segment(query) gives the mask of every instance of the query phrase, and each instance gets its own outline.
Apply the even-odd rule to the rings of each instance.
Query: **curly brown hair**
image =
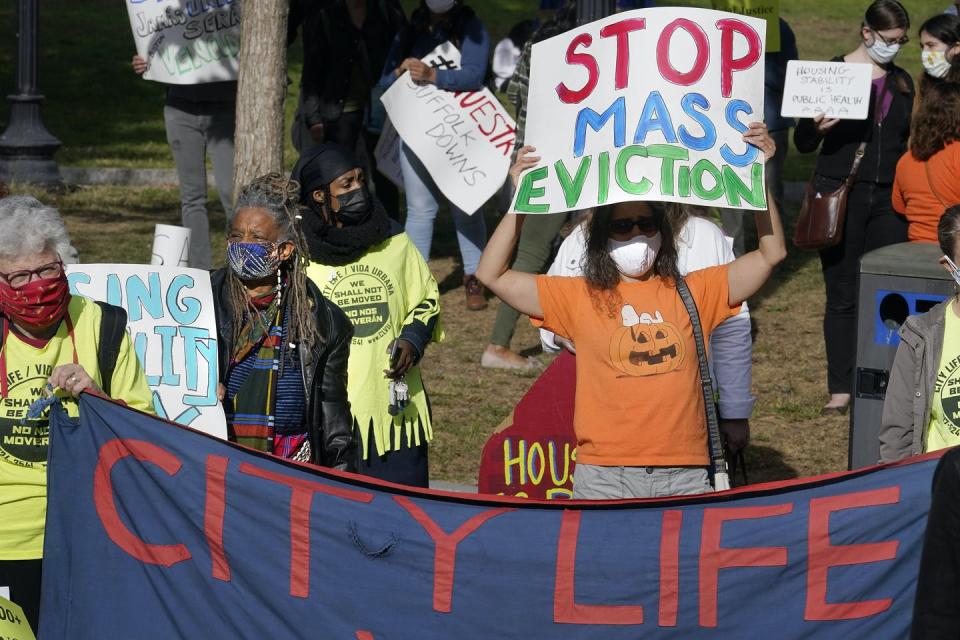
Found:
[[[911,124],[910,151],[917,160],[926,161],[949,144],[960,139],[960,84],[929,78],[925,74],[922,80],[918,107]]]

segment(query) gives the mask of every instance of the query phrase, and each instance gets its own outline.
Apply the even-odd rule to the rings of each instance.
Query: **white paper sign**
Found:
[[[225,439],[227,434],[224,410],[217,399],[218,371],[218,345],[209,273],[198,269],[117,264],[80,264],[67,267],[71,293],[120,306],[127,311],[129,332],[153,393],[154,406],[159,416]]]
[[[707,206],[765,210],[764,154],[741,139],[749,123],[763,120],[765,20],[703,9],[657,8],[618,13],[535,44],[532,51],[525,143],[536,147],[541,163],[523,175],[515,196],[513,210],[526,213],[553,213],[630,200],[652,200],[686,202]]]
[[[152,250],[151,264],[184,267],[189,266],[189,246],[191,235],[191,229],[179,226],[159,224],[155,225],[155,235]]]
[[[486,88],[469,92],[454,92],[442,90],[431,84],[416,85],[406,71],[384,94],[381,99],[394,126],[404,143],[424,165],[439,189],[448,200],[468,214],[473,214],[501,188],[508,172],[515,139],[515,122],[493,94]],[[423,62],[439,68],[456,69],[460,63],[460,52],[449,43],[444,43],[424,58]]]
[[[196,84],[237,79],[240,42],[240,8],[237,0],[126,0],[128,13],[138,55],[147,61],[148,67],[143,78],[170,84]]]
[[[401,151],[399,135],[388,117],[384,123],[380,136],[374,150],[375,161],[377,169],[397,187],[403,191],[403,180],[399,157]]]
[[[871,64],[792,60],[788,61],[781,113],[785,117],[796,117],[809,118],[821,113],[830,118],[861,120],[867,119],[870,106],[871,82]]]

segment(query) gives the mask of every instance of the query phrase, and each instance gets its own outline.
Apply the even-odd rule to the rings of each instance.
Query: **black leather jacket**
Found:
[[[326,341],[319,344],[309,353],[297,348],[301,361],[306,401],[306,415],[313,463],[340,470],[357,471],[357,450],[352,416],[347,394],[347,367],[353,326],[340,308],[326,299],[312,282],[306,281],[321,335]],[[220,382],[225,385],[230,356],[233,352],[231,314],[226,311],[230,305],[226,280],[226,269],[221,269],[211,276],[218,335]]]

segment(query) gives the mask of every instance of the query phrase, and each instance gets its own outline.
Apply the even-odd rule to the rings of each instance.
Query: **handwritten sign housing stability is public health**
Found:
[[[663,200],[721,207],[765,209],[764,158],[760,150],[741,139],[750,122],[763,120],[765,20],[709,10],[658,8],[621,13],[583,26],[533,45],[525,143],[536,147],[542,163],[522,176],[512,210],[525,213],[559,212],[630,200]]]
[[[870,105],[871,79],[871,64],[812,61],[788,61],[781,113],[784,117],[809,118],[821,113],[830,118],[862,120],[867,118]]]

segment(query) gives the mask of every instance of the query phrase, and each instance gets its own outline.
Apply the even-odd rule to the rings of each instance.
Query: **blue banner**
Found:
[[[58,414],[52,418],[41,634],[45,640],[96,638],[317,638],[340,640],[523,638],[626,640],[642,637],[775,638],[901,638],[908,632],[935,457],[808,480],[746,488],[711,497],[600,503],[554,502],[473,497],[409,489],[278,460],[84,394],[79,422]]]

